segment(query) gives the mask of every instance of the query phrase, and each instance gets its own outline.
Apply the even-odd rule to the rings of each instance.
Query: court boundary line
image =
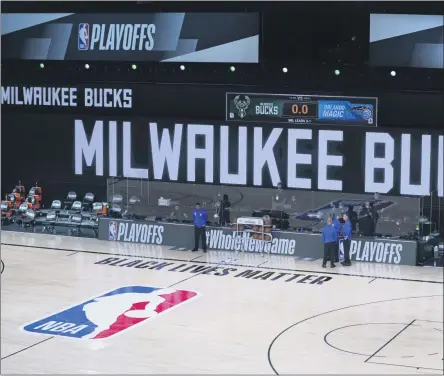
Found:
[[[49,340],[54,338],[54,336],[50,336],[52,337],[45,338],[45,339],[31,345],[22,349],[12,353],[6,356],[1,358],[1,360],[4,360],[17,354],[25,351],[29,349],[45,342]]]
[[[93,251],[69,249],[53,247],[26,245],[15,244],[11,243],[0,243],[1,245],[26,248],[45,249],[55,251],[72,252],[101,255],[123,257],[148,259],[169,261],[178,262],[191,262],[200,264],[213,265],[215,266],[220,264],[218,262],[196,261],[185,260],[170,258],[150,256],[140,255],[132,255],[124,254]],[[389,277],[378,277],[361,274],[344,274],[335,272],[308,270],[261,266],[257,267],[253,265],[245,265],[230,263],[230,265],[239,267],[250,268],[255,268],[267,270],[296,272],[309,273],[338,276],[365,278],[372,278],[384,280],[389,280],[424,283],[439,284],[444,284],[444,281],[440,281],[422,280],[405,278]]]
[[[280,337],[291,329],[295,327],[300,324],[315,318],[335,312],[341,311],[347,309],[374,304],[382,303],[386,303],[395,301],[415,299],[426,298],[438,297],[442,297],[441,293],[440,295],[435,295],[419,296],[399,298],[389,299],[378,301],[357,304],[339,308],[320,313],[306,318],[295,323],[289,326],[276,335],[269,345],[267,353],[268,362],[271,368],[276,375],[280,375],[274,366],[271,357],[271,351],[273,346]],[[380,362],[376,364],[381,364]]]

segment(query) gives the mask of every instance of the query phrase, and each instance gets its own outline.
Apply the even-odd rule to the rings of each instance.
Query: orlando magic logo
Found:
[[[359,105],[360,106],[355,106],[350,109],[351,112],[356,112],[360,114],[363,120],[367,120],[369,124],[372,124],[373,122],[373,109],[367,106]]]
[[[87,51],[89,48],[89,24],[85,23],[81,23],[78,27],[78,50],[83,51]]]

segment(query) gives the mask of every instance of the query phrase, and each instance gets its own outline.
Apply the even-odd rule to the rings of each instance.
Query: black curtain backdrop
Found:
[[[156,119],[183,119],[183,121],[194,121],[201,122],[210,121],[217,122],[225,120],[225,98],[227,92],[256,93],[276,93],[334,95],[378,97],[378,125],[383,127],[420,128],[434,128],[441,129],[444,125],[444,93],[397,92],[393,91],[379,93],[363,90],[342,91],[332,92],[299,90],[299,88],[251,87],[228,85],[201,85],[129,83],[130,84],[101,83],[87,82],[89,83],[70,82],[68,78],[56,78],[51,82],[45,81],[43,85],[38,79],[28,80],[2,77],[2,86],[58,86],[84,88],[131,88],[133,92],[133,109],[118,109],[106,108],[106,115],[145,116]],[[39,113],[43,115],[50,114],[67,113],[67,108],[23,108],[19,106],[8,106],[2,105],[2,111],[7,111]],[[100,114],[100,110],[79,107],[69,109],[70,113],[91,114]]]

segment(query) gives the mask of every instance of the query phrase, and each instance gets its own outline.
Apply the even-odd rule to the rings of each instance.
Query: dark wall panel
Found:
[[[100,108],[85,107],[83,94],[84,88],[93,88],[97,91],[104,88],[118,89],[130,89],[132,93],[132,102],[130,107],[124,108],[118,106],[105,108],[107,115],[130,116],[147,116],[157,119],[183,119],[189,121],[223,121],[225,117],[225,98],[227,92],[249,92],[258,93],[262,92],[271,93],[346,95],[347,96],[378,96],[378,125],[385,127],[405,127],[440,128],[444,127],[444,93],[394,92],[388,92],[379,94],[363,90],[331,93],[321,92],[308,92],[297,87],[282,89],[272,89],[266,90],[256,87],[213,85],[145,84],[88,83],[72,85],[58,82],[48,86],[63,87],[76,87],[78,92],[77,107],[49,106],[27,106],[7,105],[11,101],[2,101],[2,111],[15,111],[20,113],[24,111],[43,114],[71,113],[88,114],[96,114],[101,112]],[[5,87],[19,87],[21,97],[23,97],[21,86],[38,86],[38,83],[8,82],[6,77],[1,84]]]
[[[2,113],[2,187],[5,193],[20,179],[28,186],[38,178],[49,197],[64,195],[69,189],[104,191],[107,177],[118,176],[131,178],[142,177],[152,180],[210,184],[239,185],[271,188],[281,181],[287,188],[356,193],[371,193],[378,191],[385,194],[422,196],[438,189],[443,196],[443,136],[437,132],[359,128],[342,128],[287,126],[283,125],[235,124],[226,125],[216,122],[155,121],[155,118],[73,114],[44,116],[34,114]],[[229,156],[227,173],[240,173],[239,166],[246,164],[246,174],[231,180],[223,177],[221,160],[224,156]],[[177,142],[176,156],[166,166],[163,157],[155,152],[159,147],[167,157],[172,155],[173,139]],[[267,157],[262,170],[254,171],[263,157]],[[373,166],[376,158],[387,158],[388,162]],[[295,153],[308,155],[311,161],[302,161]],[[163,173],[154,177],[154,169],[163,165]],[[310,179],[308,184],[293,180],[294,177]],[[198,150],[196,161],[191,158],[193,148],[206,150]],[[243,142],[240,151],[246,151],[246,158],[239,154],[239,142]],[[112,148],[111,135],[116,139],[116,148]],[[164,133],[163,147],[158,145]],[[177,162],[177,178],[173,171]],[[323,172],[320,167],[324,164],[328,165]],[[262,145],[257,141],[262,136]],[[333,162],[335,155],[340,160]],[[179,138],[179,127],[183,133]],[[327,180],[337,180],[330,184]],[[265,146],[268,139],[269,147]]]

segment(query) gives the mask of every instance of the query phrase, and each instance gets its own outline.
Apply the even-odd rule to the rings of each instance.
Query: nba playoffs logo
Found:
[[[117,222],[115,221],[110,221],[109,224],[109,231],[108,240],[112,241],[116,241],[117,239]]]
[[[89,49],[89,24],[83,23],[78,25],[78,50],[85,51]]]
[[[59,312],[22,327],[25,331],[56,336],[86,339],[105,339],[121,333],[197,297],[197,293],[192,291],[142,286],[129,286],[116,289],[80,304]]]

